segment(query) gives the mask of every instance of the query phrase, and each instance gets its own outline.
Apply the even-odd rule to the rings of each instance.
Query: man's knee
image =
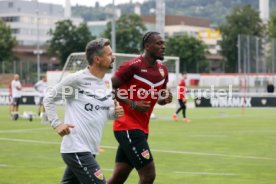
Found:
[[[128,178],[116,177],[112,177],[107,180],[107,184],[123,184],[126,180]]]
[[[140,183],[145,184],[152,184],[154,182],[156,175],[155,169],[154,162],[151,162],[151,163],[142,168],[138,171],[140,179]]]
[[[155,177],[156,179],[156,175],[155,171],[153,171],[151,172],[145,173],[140,175],[140,182],[143,184],[150,184],[154,183]]]

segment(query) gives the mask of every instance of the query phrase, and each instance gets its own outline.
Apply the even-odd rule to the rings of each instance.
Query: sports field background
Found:
[[[160,108],[155,110],[157,119],[151,121],[150,126],[150,131],[149,142],[153,153],[157,171],[156,184],[276,184],[276,109],[269,108],[257,109],[246,109],[243,111],[239,108],[202,108],[188,109],[188,115],[192,121],[188,125],[181,121],[175,122],[171,120],[171,116],[174,111],[174,108]],[[64,165],[59,153],[59,143],[61,139],[49,126],[40,124],[40,120],[36,119],[32,122],[22,119],[16,121],[12,121],[9,116],[8,106],[0,106],[0,184],[58,184],[63,173]],[[115,153],[117,144],[112,133],[112,123],[111,121],[106,124],[103,140],[101,146],[105,151],[96,157],[101,166],[105,175],[107,178],[111,175],[114,164]],[[131,184],[139,183],[136,172],[133,172],[126,183]],[[20,106],[20,112],[30,110],[36,112],[36,106]],[[62,114],[61,107],[59,112]]]

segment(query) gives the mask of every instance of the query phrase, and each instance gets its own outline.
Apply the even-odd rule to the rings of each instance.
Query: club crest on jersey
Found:
[[[105,82],[105,85],[108,90],[109,88],[110,90],[110,83],[107,79]]]
[[[150,154],[148,150],[146,150],[141,153],[141,154],[145,159],[149,159],[150,158]]]
[[[104,176],[101,170],[99,170],[94,173],[94,174],[99,180],[103,180],[104,178]]]
[[[159,71],[162,77],[164,77],[165,74],[164,69],[160,68],[159,67]]]

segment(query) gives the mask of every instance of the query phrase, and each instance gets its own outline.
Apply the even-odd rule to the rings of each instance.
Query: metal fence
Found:
[[[238,38],[238,72],[241,73],[275,73],[276,71],[276,40],[275,38],[271,38],[259,37],[248,35],[239,35]]]
[[[272,76],[276,71],[276,38],[260,37],[249,35],[238,35],[237,47],[238,49],[238,72],[240,75],[240,86],[246,91],[258,91],[258,88],[263,89],[268,83],[272,83],[276,84],[275,77]],[[255,76],[255,84],[253,89],[249,87],[249,77],[253,75]],[[262,76],[265,75],[265,77]]]

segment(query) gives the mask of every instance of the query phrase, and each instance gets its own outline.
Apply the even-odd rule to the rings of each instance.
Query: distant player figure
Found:
[[[12,80],[9,84],[8,89],[8,93],[9,97],[8,95],[9,101],[9,111],[11,115],[11,113],[13,108],[13,104],[12,101],[13,103],[12,96],[12,85],[11,87]]]
[[[178,121],[178,113],[182,110],[183,119],[185,123],[189,123],[190,121],[191,120],[186,117],[186,108],[187,110],[186,101],[187,103],[186,94],[186,85],[185,81],[187,78],[186,72],[182,74],[182,79],[180,80],[178,85],[177,88],[177,96],[178,102],[180,106],[173,115],[173,119],[174,121]]]
[[[20,100],[22,95],[21,94],[22,87],[21,83],[19,79],[19,75],[15,73],[14,78],[11,83],[11,91],[12,101],[11,116],[13,120],[17,120],[19,117],[19,108]]]
[[[272,81],[268,81],[267,88],[267,92],[270,93],[274,93],[274,83],[273,85]]]
[[[42,117],[43,120],[47,121],[47,116],[46,118],[45,110],[43,104],[43,99],[45,95],[46,90],[48,86],[47,84],[47,80],[46,76],[41,77],[41,80],[40,80],[33,86],[34,88],[38,93],[38,95],[39,99],[37,104],[38,106],[38,116]]]

